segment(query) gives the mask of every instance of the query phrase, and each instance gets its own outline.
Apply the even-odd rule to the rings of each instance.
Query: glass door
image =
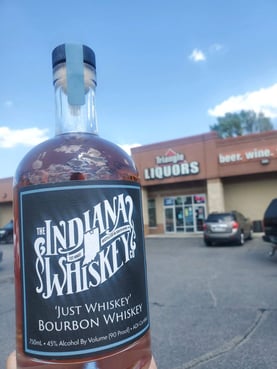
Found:
[[[194,232],[194,227],[193,212],[193,208],[190,204],[190,206],[185,206],[184,208],[185,226],[185,231],[188,232]]]
[[[205,206],[203,205],[195,205],[194,209],[195,213],[195,227],[197,232],[203,231],[203,225],[205,218]]]
[[[168,197],[164,198],[164,222],[165,232],[199,232],[203,231],[203,225],[206,215],[206,198],[205,194],[197,194],[195,195],[190,195],[174,197]]]
[[[166,208],[165,211],[165,228],[166,232],[174,232],[175,230],[174,219],[174,215],[173,208]]]
[[[179,232],[184,232],[184,216],[183,207],[181,206],[176,206],[175,209],[175,215],[176,231]]]

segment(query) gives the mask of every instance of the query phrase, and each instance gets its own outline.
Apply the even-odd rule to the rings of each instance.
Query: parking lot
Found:
[[[276,342],[277,332],[277,255],[269,258],[270,245],[263,242],[260,235],[255,235],[254,239],[246,242],[244,246],[221,246],[205,247],[201,237],[184,238],[148,237],[146,241],[152,338],[153,350],[159,369],[186,369],[190,368],[213,369],[251,369],[275,369],[277,360]],[[4,259],[0,266],[0,341],[1,353],[0,368],[4,368],[6,354],[14,347],[14,314],[12,246],[1,244],[0,249],[4,251]]]

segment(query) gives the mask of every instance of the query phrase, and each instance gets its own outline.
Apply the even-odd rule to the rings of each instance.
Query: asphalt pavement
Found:
[[[14,297],[14,288],[13,265],[13,246],[9,244],[0,244],[0,250],[3,250],[3,259],[0,265],[0,354],[0,369],[4,369],[7,355],[14,349],[15,345],[15,320]]]
[[[146,239],[151,326],[153,350],[159,369],[187,369],[191,368],[204,369],[277,369],[277,355],[276,347],[277,329],[277,255],[269,258],[270,245],[263,242],[257,234],[253,240],[246,242],[244,246],[228,246],[206,247],[200,237],[186,238],[150,237]],[[0,369],[4,368],[6,356],[14,347],[14,304],[13,281],[13,246],[1,244],[0,249],[4,250],[4,258],[0,266],[0,345],[1,349],[0,362]]]
[[[264,243],[259,236],[245,243],[243,247],[235,246],[205,247],[201,238],[185,239],[147,239],[149,279],[149,287],[152,327],[153,350],[156,357],[159,369],[187,369],[191,368],[212,369],[276,369],[277,365],[276,339],[277,335],[277,257],[269,258],[270,246]]]

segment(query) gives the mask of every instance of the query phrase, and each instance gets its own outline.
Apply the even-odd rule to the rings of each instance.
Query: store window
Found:
[[[165,232],[199,232],[203,230],[203,225],[206,213],[206,198],[205,194],[195,194],[186,196],[170,197],[164,198],[164,206]]]
[[[156,219],[156,206],[155,199],[148,199],[148,213],[149,223],[149,227],[155,227],[157,226]]]

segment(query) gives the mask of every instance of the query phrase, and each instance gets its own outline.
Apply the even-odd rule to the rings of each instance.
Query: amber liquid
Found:
[[[16,337],[17,365],[18,369],[25,368],[34,368],[53,369],[53,365],[58,369],[63,369],[67,368],[74,369],[148,369],[151,361],[151,353],[150,334],[148,330],[140,339],[131,344],[123,346],[115,350],[109,350],[104,353],[87,357],[54,360],[36,358],[26,355],[23,351],[22,312],[22,289],[20,255],[20,242],[18,204],[18,190],[23,187],[33,185],[79,180],[125,180],[138,182],[138,173],[131,160],[125,152],[115,145],[92,134],[82,133],[78,134],[66,134],[60,135],[37,146],[27,154],[18,167],[14,182],[14,213],[15,235],[15,278],[16,300]]]

